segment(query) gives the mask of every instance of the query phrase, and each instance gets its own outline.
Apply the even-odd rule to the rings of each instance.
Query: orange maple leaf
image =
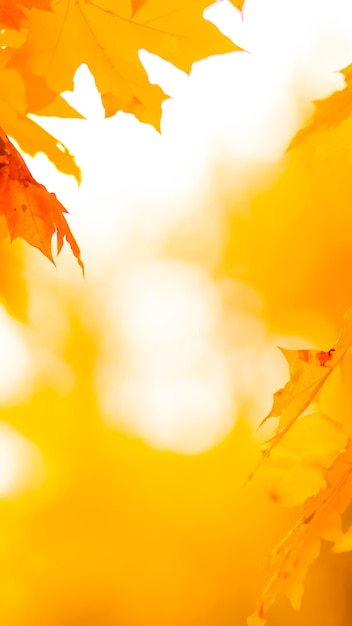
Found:
[[[267,563],[267,575],[269,580],[261,596],[258,601],[255,613],[248,620],[248,626],[261,626],[265,624],[267,611],[275,601],[278,594],[283,591],[289,598],[294,608],[299,608],[303,591],[303,582],[308,566],[319,556],[321,539],[337,542],[342,537],[341,522],[341,515],[346,509],[352,497],[352,441],[349,440],[345,449],[341,451],[330,467],[325,471],[323,476],[327,485],[321,489],[316,496],[311,497],[306,501],[302,515],[295,526],[269,555]]]
[[[63,214],[68,212],[66,210],[53,193],[49,193],[44,186],[38,183],[31,175],[23,159],[0,127],[0,214],[5,216],[9,232],[12,240],[18,237],[25,239],[29,244],[36,247],[53,262],[51,245],[52,237],[55,232],[57,236],[57,252],[60,253],[65,237],[70,246],[83,272],[84,268],[80,255],[80,250]]]
[[[289,145],[288,150],[292,149],[303,142],[306,138],[315,133],[327,131],[338,126],[350,117],[352,113],[352,64],[341,71],[345,79],[346,85],[344,89],[335,92],[327,98],[320,100],[314,102],[316,108],[309,124],[297,133]]]

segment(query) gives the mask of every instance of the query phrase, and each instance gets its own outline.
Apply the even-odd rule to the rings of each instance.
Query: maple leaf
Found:
[[[188,73],[193,63],[210,55],[233,51],[239,48],[217,30],[215,26],[203,18],[203,11],[210,4],[209,0],[168,0],[150,0],[131,3],[127,1],[113,4],[108,0],[86,2],[82,0],[63,0],[52,5],[52,12],[36,11],[31,13],[28,33],[24,44],[12,50],[11,58],[7,60],[7,67],[16,68],[25,83],[28,110],[33,113],[38,112],[58,94],[72,89],[74,73],[82,63],[86,63],[94,76],[107,116],[113,115],[120,110],[134,114],[139,120],[153,124],[157,129],[160,125],[161,103],[166,97],[159,86],[150,83],[138,56],[140,48],[156,54]]]
[[[352,112],[352,64],[341,71],[345,79],[346,85],[344,89],[335,92],[329,97],[325,99],[314,101],[316,108],[313,117],[308,125],[297,133],[289,145],[288,150],[293,148],[300,144],[313,133],[324,132],[336,127],[349,118]]]
[[[286,385],[275,393],[271,411],[262,421],[259,427],[272,417],[279,417],[279,423],[274,435],[268,442],[263,451],[262,457],[250,477],[251,478],[265,458],[269,456],[272,450],[293,425],[297,419],[307,408],[315,398],[334,369],[345,355],[352,342],[352,307],[345,314],[345,326],[334,346],[329,351],[307,350],[291,350],[280,348],[290,366],[290,377]]]
[[[18,237],[22,237],[31,245],[36,247],[53,262],[51,247],[52,236],[56,231],[57,239],[57,252],[60,252],[65,238],[70,245],[73,253],[83,271],[83,266],[80,256],[80,251],[63,214],[67,212],[66,210],[53,193],[49,193],[44,186],[35,181],[28,169],[23,159],[0,127],[0,214],[5,216],[9,232],[12,240]]]
[[[42,88],[46,91],[46,85],[44,79],[34,77],[30,86],[26,86],[18,71],[14,68],[7,67],[14,49],[23,44],[27,36],[27,30],[23,29],[25,36],[23,40],[22,34],[7,30],[1,34],[1,41],[4,45],[0,52],[0,118],[2,126],[10,136],[14,137],[24,151],[33,156],[40,151],[44,152],[55,164],[58,169],[66,174],[73,174],[79,183],[81,176],[80,170],[66,147],[26,115],[30,112],[27,100],[31,98],[31,93]],[[42,115],[57,115],[63,117],[83,117],[74,109],[59,95],[52,92],[48,97],[43,99],[43,107],[38,113]]]
[[[322,476],[324,469],[332,463],[341,449],[345,446],[348,436],[342,427],[322,411],[318,410],[304,415],[303,419],[299,419],[272,452],[266,463],[266,470],[271,477],[269,495],[272,500],[283,506],[301,506],[309,496],[317,492],[324,483]],[[334,368],[336,372],[340,368]]]
[[[258,601],[256,611],[248,620],[248,626],[261,626],[265,624],[267,611],[274,602],[278,594],[283,591],[289,598],[294,608],[299,608],[303,591],[302,583],[308,567],[319,555],[321,539],[337,542],[342,536],[340,515],[346,510],[352,496],[352,441],[349,440],[345,449],[341,451],[330,467],[325,471],[323,476],[327,485],[321,489],[316,496],[310,497],[305,503],[302,516],[293,528],[273,551],[269,555],[267,563],[267,575],[269,579],[263,593]]]
[[[0,117],[2,125],[10,136],[15,137],[22,150],[33,156],[39,151],[45,152],[60,171],[66,174],[74,175],[77,181],[81,182],[81,172],[73,157],[65,146],[26,115],[26,103],[25,86],[21,78],[14,69],[0,71],[0,90],[2,95],[0,101]],[[66,116],[75,117],[79,115],[59,96],[55,104],[57,108],[62,107],[62,114]],[[50,110],[42,110],[46,114],[50,114]]]

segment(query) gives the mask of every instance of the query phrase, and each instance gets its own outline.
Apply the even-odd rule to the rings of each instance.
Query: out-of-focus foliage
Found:
[[[248,626],[258,626],[265,623],[267,610],[275,600],[279,592],[284,590],[290,599],[294,608],[299,609],[303,592],[303,580],[306,574],[307,568],[319,554],[321,538],[336,542],[342,537],[341,524],[341,515],[346,509],[352,497],[352,471],[351,440],[348,440],[346,448],[339,452],[331,466],[323,472],[323,480],[327,484],[305,502],[303,513],[297,523],[270,554],[267,560],[268,571],[267,576],[269,580],[263,593],[258,602],[256,613],[248,619]]]
[[[275,601],[279,592],[284,591],[295,607],[299,608],[307,566],[319,555],[321,538],[335,543],[335,553],[350,549],[350,531],[344,536],[341,530],[341,516],[347,509],[352,496],[350,446],[351,427],[350,354],[350,311],[346,314],[345,329],[334,346],[334,333],[338,333],[344,311],[349,308],[351,301],[350,275],[352,270],[350,192],[350,127],[348,85],[343,92],[338,92],[319,105],[312,126],[298,134],[283,162],[281,173],[274,174],[275,182],[253,199],[249,216],[232,218],[232,230],[224,257],[224,268],[254,285],[264,297],[266,319],[276,332],[296,334],[310,340],[317,346],[317,350],[282,350],[290,366],[289,379],[285,387],[276,392],[272,410],[263,422],[272,417],[280,417],[276,432],[266,445],[259,466],[265,460],[273,476],[272,499],[285,504],[304,503],[302,515],[286,536],[269,555],[267,567],[268,582],[258,602],[256,612],[248,619],[251,626],[265,623],[267,610]],[[339,353],[339,344],[342,350],[335,369],[335,358]]]
[[[259,566],[267,549],[293,521],[292,513],[281,509],[269,496],[273,477],[264,472],[244,489],[244,482],[259,453],[259,447],[245,418],[239,419],[229,436],[218,446],[202,454],[191,456],[156,450],[137,439],[105,425],[92,384],[96,364],[97,340],[94,330],[95,321],[83,314],[87,303],[70,294],[63,308],[69,320],[68,336],[57,349],[74,375],[74,385],[62,391],[47,382],[44,370],[30,399],[2,408],[2,419],[35,444],[45,462],[46,474],[39,485],[23,494],[16,492],[1,501],[2,563],[0,598],[4,623],[14,626],[33,626],[38,623],[67,624],[100,624],[104,626],[149,624],[177,626],[181,621],[188,626],[213,626],[220,617],[224,625],[244,622],[260,584],[261,574]],[[330,558],[325,555],[322,570],[315,570],[316,615],[322,617],[334,608],[321,607],[320,592],[336,583],[337,571],[332,571]],[[311,614],[306,609],[299,623],[310,626]],[[342,590],[338,598],[341,612],[347,609]],[[298,622],[289,615],[286,624],[296,626]],[[345,570],[341,565],[340,574],[342,580]],[[258,531],[258,510],[260,514],[260,527]],[[87,318],[84,326],[79,319]]]
[[[311,626],[312,617],[323,626],[351,623],[351,602],[344,589],[350,575],[349,557],[342,553],[351,550],[351,392],[350,316],[337,344],[343,313],[351,304],[352,245],[349,70],[345,70],[347,88],[320,104],[310,131],[305,129],[259,189],[254,183],[239,200],[234,192],[233,206],[226,206],[220,220],[226,225],[212,250],[200,239],[207,211],[188,222],[164,244],[163,255],[188,261],[203,269],[223,299],[224,311],[214,340],[229,371],[237,374],[248,393],[239,394],[234,376],[233,428],[224,440],[201,454],[188,455],[157,450],[123,429],[124,416],[118,414],[110,425],[102,407],[97,376],[103,343],[113,345],[117,392],[131,363],[139,375],[145,366],[138,340],[134,355],[127,354],[118,305],[115,323],[121,336],[113,343],[104,312],[112,286],[83,287],[60,285],[60,277],[40,278],[29,262],[24,277],[19,241],[11,248],[5,235],[0,241],[0,298],[9,313],[29,325],[19,325],[33,354],[22,396],[2,403],[1,419],[29,443],[40,468],[17,488],[9,471],[7,491],[1,482],[1,619],[5,626],[69,625],[130,626],[209,626],[242,623],[260,597],[249,623],[262,626],[270,606],[274,624]],[[205,1],[177,5],[181,25],[186,11],[206,39],[198,42],[196,56],[183,31],[173,31],[165,38],[148,32],[150,20],[166,24],[157,11],[166,4],[152,0],[124,2],[118,16],[109,6],[83,2],[57,2],[50,7],[46,1],[9,3],[0,3],[3,42],[0,80],[4,87],[0,111],[20,145],[33,154],[40,145],[65,173],[79,173],[70,155],[24,114],[77,115],[57,93],[71,87],[75,64],[90,57],[108,116],[120,108],[158,126],[163,92],[148,83],[134,46],[130,52],[133,74],[143,78],[117,94],[115,81],[107,86],[107,62],[99,35],[106,32],[111,40],[110,20],[124,22],[129,42],[135,30],[143,30],[148,47],[187,71],[195,58],[236,48],[201,17]],[[274,395],[274,407],[262,424],[268,434],[271,418],[279,417],[278,429],[264,449],[265,461],[245,489],[244,484],[260,456],[259,445],[250,425],[252,417],[248,391],[261,395],[252,375],[252,363],[261,358],[264,329],[268,346],[273,337],[296,335],[295,342],[282,350],[290,365],[289,382]],[[248,285],[264,305],[252,311],[248,327],[228,323],[241,308],[236,283]],[[97,37],[83,37],[84,49],[72,44],[73,24],[81,35],[94,11],[99,14]],[[68,9],[61,33],[73,52],[67,65],[59,39],[54,50],[40,46],[55,40],[59,17]],[[151,361],[147,375],[158,373],[161,387],[171,364]],[[298,608],[308,567],[301,613],[291,613],[280,596],[282,590]],[[269,547],[276,544],[267,561],[268,583],[261,595],[261,564]],[[10,457],[1,454],[0,478],[6,477]],[[5,149],[0,175],[8,176],[9,154]],[[199,365],[199,355],[188,355],[190,372]],[[227,301],[220,286],[227,280],[233,288]],[[159,395],[162,408],[173,399],[166,393]],[[252,361],[243,359],[243,344],[252,354]],[[14,454],[14,460],[24,472],[25,460]],[[324,539],[334,543],[334,555],[329,554]],[[174,385],[180,394],[195,389]],[[271,371],[265,367],[269,394]],[[119,278],[125,259],[115,272]],[[231,2],[242,10],[244,2]],[[249,316],[244,302],[242,316]]]
[[[243,489],[247,474],[259,451],[248,423],[241,418],[231,434],[214,449],[199,455],[185,455],[155,450],[139,440],[105,424],[98,406],[93,384],[98,345],[95,330],[97,311],[86,317],[87,298],[74,295],[58,285],[49,287],[44,280],[42,289],[49,289],[51,299],[61,302],[61,309],[69,323],[65,340],[61,339],[51,356],[61,357],[74,376],[73,382],[61,391],[54,381],[48,383],[48,362],[39,374],[34,391],[25,402],[2,408],[1,418],[34,444],[44,457],[46,476],[27,493],[14,493],[1,501],[2,567],[0,598],[4,623],[25,626],[39,623],[66,624],[99,624],[106,626],[129,624],[213,624],[220,613],[225,624],[245,617],[250,606],[254,564],[260,554],[264,558],[266,541],[274,541],[287,515],[283,514],[261,534],[256,532],[256,507],[260,505],[263,517],[270,515],[274,506],[267,496],[265,480]],[[250,528],[253,536],[249,552],[246,540]]]
[[[351,419],[349,415],[345,421],[335,422],[335,429],[341,432],[343,449],[335,452],[336,456],[327,470],[320,468],[323,485],[317,493],[317,485],[313,485],[312,495],[305,501],[303,513],[299,521],[270,555],[268,561],[268,582],[264,591],[257,604],[257,611],[248,621],[249,626],[257,626],[265,623],[267,610],[272,605],[280,591],[284,590],[295,608],[299,608],[303,591],[303,581],[309,564],[319,555],[321,538],[337,543],[342,541],[341,515],[346,509],[352,497],[352,473],[351,440],[349,436],[351,429]],[[272,411],[264,421],[273,416],[279,416],[280,420],[276,435],[270,441],[263,453],[264,460],[294,425],[299,416],[314,402],[318,404],[321,414],[321,421],[332,418],[325,403],[319,404],[319,395],[324,393],[325,387],[329,388],[329,377],[335,373],[335,366],[344,372],[344,358],[352,343],[351,328],[351,310],[346,317],[346,326],[335,346],[327,352],[313,350],[283,351],[290,365],[290,378],[286,386],[275,394]],[[332,454],[330,441],[327,447],[327,455]],[[292,482],[291,488],[295,493],[296,485]]]
[[[309,141],[287,154],[279,167],[269,174],[259,193],[249,191],[242,214],[229,214],[227,235],[228,241],[224,248],[220,271],[242,278],[258,290],[264,301],[266,319],[270,326],[278,332],[310,337],[316,345],[326,350],[330,348],[341,328],[341,320],[352,299],[352,289],[349,279],[352,269],[352,249],[350,243],[350,235],[352,227],[350,172],[349,120],[343,125],[317,136],[315,142]]]

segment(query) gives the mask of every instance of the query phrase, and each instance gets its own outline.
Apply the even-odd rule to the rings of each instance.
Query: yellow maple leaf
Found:
[[[1,124],[8,135],[14,138],[23,150],[32,156],[41,151],[47,155],[61,172],[75,176],[77,181],[81,182],[81,172],[74,159],[65,146],[26,115],[31,112],[28,104],[31,100],[33,92],[43,90],[43,107],[37,114],[53,116],[81,118],[83,117],[59,95],[48,91],[44,78],[33,76],[30,84],[26,85],[16,68],[9,67],[14,50],[20,48],[26,41],[31,22],[29,18],[30,14],[27,10],[27,16],[25,22],[21,21],[23,29],[19,32],[6,28],[1,33],[0,66],[0,116]],[[33,6],[37,9],[50,10],[50,0],[23,0],[22,4],[28,9]],[[36,10],[35,14],[43,11]]]
[[[341,425],[319,410],[305,415],[298,420],[272,452],[265,465],[265,472],[270,478],[269,496],[272,501],[286,507],[301,506],[309,496],[317,492],[324,483],[322,476],[324,469],[332,463],[341,449],[345,446],[348,437]]]
[[[81,172],[73,157],[65,146],[26,115],[27,111],[26,92],[23,80],[15,69],[4,69],[0,74],[0,118],[3,126],[11,137],[15,138],[21,149],[32,156],[42,150],[55,164],[58,169],[65,174],[72,174],[79,183],[81,179]],[[54,102],[56,112],[61,110],[62,116],[73,117],[81,117],[75,110],[66,103],[59,95]],[[42,111],[43,114],[50,114],[50,107]]]
[[[134,114],[138,119],[159,128],[162,102],[166,97],[159,86],[150,83],[138,55],[139,50],[144,49],[169,61],[185,72],[189,72],[193,63],[210,55],[232,51],[239,49],[211,23],[203,19],[203,11],[210,4],[209,0],[170,0],[165,6],[165,0],[149,0],[132,4],[126,0],[117,4],[107,0],[87,2],[80,0],[66,0],[52,4],[52,11],[35,11],[30,18],[30,26],[26,40],[22,46],[14,50],[7,66],[16,68],[30,90],[27,94],[28,109],[32,112],[38,112],[49,102],[53,95],[72,89],[75,71],[82,63],[86,63],[94,75],[108,117],[120,110]],[[33,88],[34,81],[41,80],[39,89]]]
[[[248,620],[248,626],[261,626],[265,624],[267,612],[276,599],[279,593],[284,592],[289,598],[294,608],[299,608],[303,591],[303,582],[308,566],[319,556],[321,539],[337,542],[342,537],[341,524],[341,515],[346,509],[352,497],[352,442],[350,439],[345,449],[341,451],[333,463],[323,474],[326,484],[317,494],[306,501],[302,516],[293,528],[273,551],[269,555],[267,563],[267,572],[268,582],[261,596],[258,601],[255,613]]]
[[[293,425],[298,418],[316,398],[328,378],[345,355],[352,342],[352,308],[347,311],[345,318],[345,326],[335,344],[329,351],[307,350],[289,350],[280,348],[290,367],[290,377],[286,385],[275,393],[271,411],[261,422],[260,427],[271,417],[279,417],[279,422],[274,435],[268,442],[263,451],[262,457],[255,470],[270,454],[272,450]]]

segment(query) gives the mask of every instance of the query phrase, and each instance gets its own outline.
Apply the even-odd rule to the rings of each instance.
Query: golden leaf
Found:
[[[210,4],[209,0],[193,0],[187,3],[183,0],[172,0],[165,11],[165,0],[151,0],[133,5],[138,11],[133,13],[130,1],[124,0],[117,5],[108,0],[89,2],[81,0],[65,0],[52,4],[52,12],[36,11],[31,15],[29,32],[26,41],[20,48],[14,49],[8,66],[17,69],[27,87],[44,78],[37,89],[31,88],[27,96],[28,108],[31,112],[37,112],[50,101],[53,95],[72,89],[74,73],[82,63],[86,63],[94,75],[107,115],[112,115],[121,110],[133,114],[142,121],[150,123],[159,128],[162,102],[166,97],[158,85],[151,85],[138,56],[139,50],[144,49],[160,56],[188,73],[193,63],[209,55],[228,52],[238,49],[232,42],[219,32],[215,26],[203,18],[203,11]]]
[[[267,572],[268,582],[261,596],[258,601],[256,611],[248,620],[248,626],[261,626],[265,624],[267,611],[275,601],[279,593],[284,592],[289,598],[294,608],[299,608],[303,591],[303,582],[308,566],[319,556],[321,539],[337,542],[342,536],[340,517],[347,507],[352,497],[352,443],[350,439],[345,449],[341,451],[333,463],[325,472],[323,476],[327,485],[321,489],[316,496],[311,497],[306,501],[302,516],[293,528],[273,551],[269,555],[267,563]]]
[[[329,351],[307,350],[289,350],[280,348],[290,367],[290,377],[286,385],[275,393],[273,406],[270,412],[262,421],[260,427],[271,417],[279,417],[279,423],[274,435],[269,441],[263,452],[262,458],[257,467],[269,456],[271,451],[294,424],[297,419],[315,399],[333,370],[345,355],[352,342],[352,308],[347,311],[345,318],[345,326],[335,344]]]

